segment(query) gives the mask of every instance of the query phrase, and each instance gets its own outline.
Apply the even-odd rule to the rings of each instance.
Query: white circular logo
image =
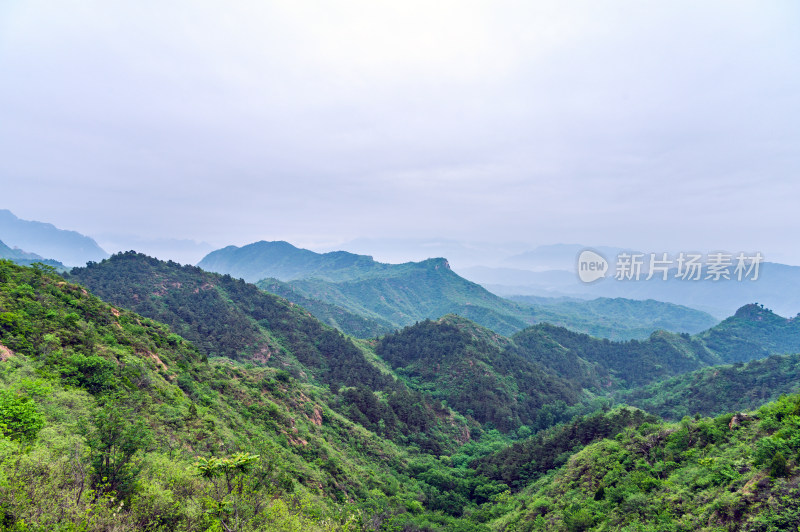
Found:
[[[578,257],[577,266],[577,272],[580,280],[585,283],[590,283],[600,279],[604,278],[608,268],[608,262],[603,256],[591,250],[582,250]]]

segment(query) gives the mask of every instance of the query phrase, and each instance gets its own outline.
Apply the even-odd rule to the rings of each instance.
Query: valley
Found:
[[[608,340],[549,323],[523,324],[505,334],[453,312],[400,327],[364,313],[364,306],[332,315],[362,324],[383,324],[363,338],[348,336],[324,323],[299,304],[263,290],[282,282],[251,284],[241,279],[128,251],[60,275],[49,265],[17,266],[6,260],[0,263],[0,343],[7,354],[0,366],[3,518],[6,525],[72,523],[98,530],[121,518],[126,528],[214,529],[394,530],[565,530],[628,526],[660,520],[677,530],[792,522],[789,507],[773,506],[768,515],[757,501],[794,494],[796,444],[787,431],[800,416],[795,409],[800,328],[759,305],[742,306],[733,316],[694,335],[657,330],[644,339]],[[453,275],[443,262],[405,265],[403,275],[448,287]],[[389,282],[383,272],[350,274],[342,266],[335,275]],[[707,468],[695,452],[710,447],[714,464],[700,481],[695,475]],[[738,432],[728,427],[736,412],[750,412]],[[603,309],[640,304],[624,301],[594,302]],[[672,501],[684,488],[692,492],[677,508]],[[346,308],[330,302],[316,310]],[[54,464],[37,470],[37,459]]]

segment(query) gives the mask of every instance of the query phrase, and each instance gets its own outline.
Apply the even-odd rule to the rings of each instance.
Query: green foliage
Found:
[[[764,359],[724,366],[714,366],[678,376],[640,388],[622,392],[617,395],[618,401],[639,407],[667,419],[678,420],[688,414],[715,415],[727,412],[752,410],[765,403],[778,399],[780,395],[796,391],[800,385],[800,354],[782,356],[772,355]]]
[[[600,392],[619,386],[626,388],[642,385],[674,375],[688,372],[720,361],[718,356],[705,348],[702,343],[682,336],[659,331],[653,334],[645,341],[612,342],[606,339],[599,339],[547,324],[541,324],[524,330],[512,337],[519,354],[553,369],[561,375],[579,382],[585,387]]]
[[[771,354],[800,353],[800,321],[795,319],[786,319],[757,304],[750,304],[739,308],[735,314],[698,337],[712,350],[721,354],[723,363],[745,362],[766,357]]]
[[[258,461],[260,456],[244,452],[240,452],[226,458],[210,457],[198,457],[198,461],[194,464],[202,477],[210,480],[214,483],[213,498],[214,505],[206,512],[217,518],[224,529],[229,530],[240,530],[242,525],[241,521],[240,508],[244,501],[246,485],[249,493],[255,491],[253,486],[248,482],[248,477]],[[216,481],[221,477],[221,482]]]
[[[455,317],[447,316],[436,322],[426,320],[381,339],[376,346],[376,353],[400,374],[436,399],[446,401],[449,406],[472,417],[482,424],[489,424],[505,432],[517,429],[523,425],[542,426],[549,422],[540,416],[543,405],[560,401],[565,404],[576,402],[579,394],[576,386],[544,370],[541,366],[526,359],[509,350],[504,350],[485,339],[484,335],[491,337],[491,333],[467,321]]]
[[[397,327],[391,322],[381,317],[375,316],[366,316],[349,310],[337,305],[302,295],[296,291],[289,283],[285,283],[277,279],[261,279],[255,284],[262,290],[283,297],[290,301],[303,307],[313,314],[316,318],[325,323],[340,330],[346,334],[359,338],[373,338],[392,331]]]
[[[513,296],[511,300],[530,306],[537,322],[544,322],[596,337],[619,341],[636,339],[645,341],[655,330],[663,330],[675,333],[699,333],[712,327],[719,322],[709,314],[689,307],[653,300],[638,300],[619,298],[598,298],[590,301],[532,296]]]
[[[800,415],[800,395],[785,397],[762,408],[757,415],[758,420],[729,427],[732,417],[685,419],[675,424],[649,422],[624,429],[613,438],[595,441],[569,457],[559,469],[532,482],[516,500],[523,506],[518,510],[513,509],[503,517],[506,530],[794,530],[800,523],[800,513],[796,511],[796,498],[800,493],[796,481],[796,464],[785,456],[797,456],[800,439],[795,437]]]
[[[789,469],[787,465],[787,461],[782,452],[778,451],[773,457],[769,465],[769,475],[774,478],[786,477],[789,473]]]
[[[608,342],[541,325],[510,340],[453,315],[436,322],[426,321],[373,342],[354,342],[310,317],[305,311],[236,280],[130,253],[85,269],[100,287],[134,305],[145,300],[202,344],[200,349],[168,326],[106,303],[43,268],[22,268],[0,261],[0,425],[0,527],[12,530],[681,530],[785,530],[800,527],[797,461],[800,454],[800,396],[788,395],[747,415],[687,418],[670,425],[633,408],[607,409],[571,419],[567,416],[609,403],[588,393],[651,380],[720,359],[698,339],[658,333],[645,342]],[[253,336],[234,319],[203,328],[206,312],[242,317]],[[236,358],[208,358],[224,349],[236,350]],[[790,358],[763,361],[784,368]]]
[[[538,433],[524,441],[517,442],[497,452],[478,460],[472,464],[478,472],[491,479],[501,481],[515,488],[520,489],[549,471],[563,465],[574,452],[595,441],[613,437],[624,429],[636,427],[646,422],[654,422],[657,418],[635,409],[622,408],[608,412],[600,412],[579,417],[569,422]]]
[[[410,325],[416,322],[449,314],[457,314],[502,334],[512,334],[533,322],[529,309],[499,297],[454,273],[445,259],[430,259],[422,262],[394,265],[375,263],[367,271],[349,270],[335,270],[340,275],[335,278],[307,274],[285,283],[277,283],[269,279],[258,282],[259,287],[279,294],[299,304],[310,304],[309,311],[325,311],[317,302],[337,307],[385,325],[392,329]],[[318,315],[322,320],[326,317],[325,313]]]
[[[90,452],[89,456],[93,472],[91,482],[97,497],[107,492],[113,492],[117,498],[123,501],[129,501],[135,487],[135,483],[142,466],[133,461],[137,452],[145,449],[150,444],[152,437],[149,429],[142,419],[137,419],[133,409],[113,400],[108,400],[103,406],[94,411],[91,417],[92,426],[86,429],[86,441]]]
[[[0,438],[0,517],[5,528],[117,530],[214,530],[222,525],[241,530],[286,529],[296,530],[369,529],[378,524],[439,523],[454,529],[486,529],[457,517],[503,489],[470,470],[435,461],[425,468],[432,484],[403,472],[411,456],[428,456],[422,449],[445,452],[470,433],[453,412],[398,384],[377,392],[368,387],[343,387],[342,394],[359,388],[366,401],[363,412],[337,397],[338,392],[305,377],[322,368],[320,381],[353,378],[375,385],[358,372],[364,353],[336,332],[318,325],[317,336],[306,335],[293,317],[304,314],[288,306],[280,340],[284,355],[298,365],[282,370],[203,357],[192,344],[152,320],[105,304],[81,288],[45,273],[3,264],[4,283],[0,288],[0,310],[6,318],[0,331],[0,342],[12,357],[0,364],[0,394],[14,406],[27,405],[26,427],[33,428],[38,413],[44,422],[32,440]],[[336,410],[372,415],[367,405],[383,405],[375,428],[409,446],[405,450],[341,416]],[[205,478],[192,464],[210,464]],[[296,358],[286,345],[309,350]],[[375,493],[374,503],[352,506],[347,501],[366,501]],[[253,456],[270,456],[251,464]],[[13,422],[24,419],[15,413]]]
[[[12,390],[0,390],[0,433],[8,438],[29,441],[34,439],[39,431],[44,425],[44,418],[35,403],[30,398]]]

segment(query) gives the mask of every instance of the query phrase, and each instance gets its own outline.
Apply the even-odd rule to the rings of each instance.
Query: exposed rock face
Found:
[[[737,426],[739,426],[742,422],[747,421],[752,419],[752,417],[744,413],[736,413],[732,418],[729,424],[729,428],[732,429]]]
[[[0,361],[5,361],[12,357],[15,354],[10,349],[1,344],[0,345]]]

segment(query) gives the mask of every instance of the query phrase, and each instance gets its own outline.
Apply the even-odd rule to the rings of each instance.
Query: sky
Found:
[[[680,0],[502,1],[213,1],[4,0],[0,5],[0,204],[21,218],[44,221],[94,237],[109,251],[174,245],[184,251],[245,244],[259,240],[285,240],[310,249],[332,249],[353,240],[379,242],[437,238],[460,242],[516,243],[518,249],[562,242],[668,251],[695,250],[762,251],[768,259],[800,265],[798,201],[800,197],[800,3],[793,1]]]

